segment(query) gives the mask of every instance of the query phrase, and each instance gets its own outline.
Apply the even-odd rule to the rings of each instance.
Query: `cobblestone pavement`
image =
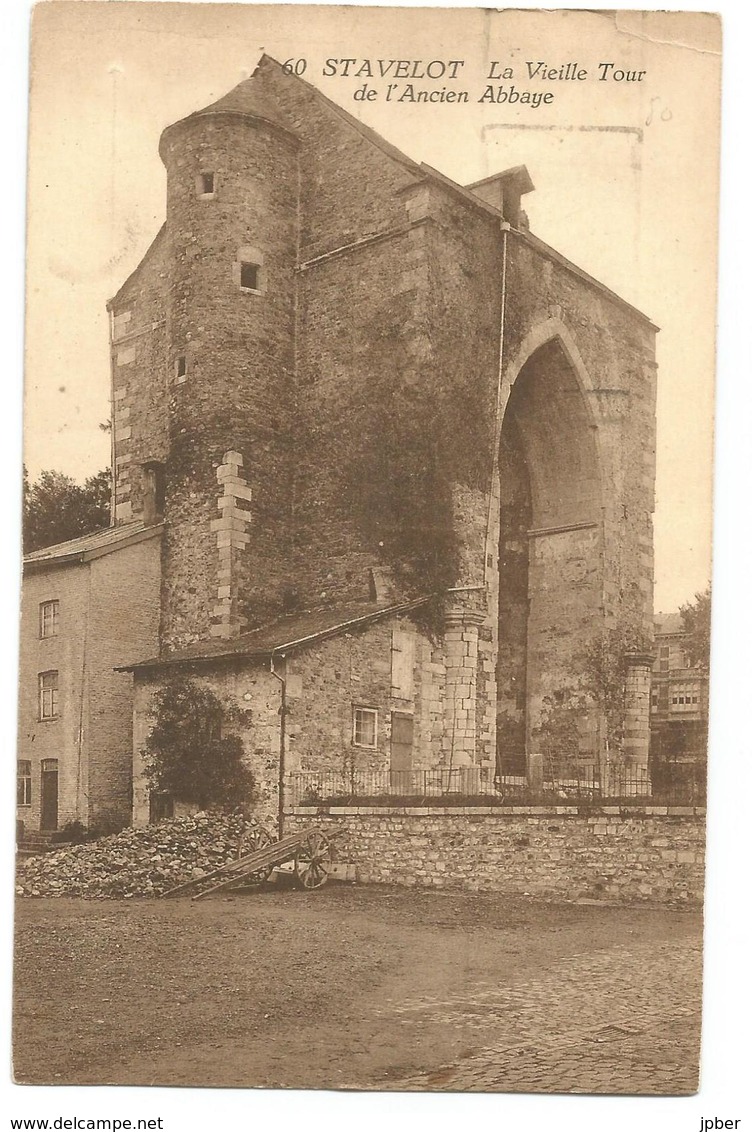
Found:
[[[217,901],[92,901],[44,898],[19,902],[16,915],[14,1058],[16,1081],[28,1084],[92,1084],[518,1092],[687,1094],[697,1090],[702,926],[698,911],[557,905],[459,893],[417,892],[383,886],[328,886],[313,896],[293,890],[267,891]]]
[[[389,1003],[386,1011],[405,1025],[472,1027],[478,1033],[479,1047],[456,1063],[389,1083],[388,1087],[409,1090],[654,1094],[665,1095],[690,1094],[697,1091],[700,1031],[701,946],[683,942],[616,947],[599,953],[590,952],[558,961],[539,978],[516,982],[504,987],[480,984],[472,994],[462,993],[443,999],[429,997]]]

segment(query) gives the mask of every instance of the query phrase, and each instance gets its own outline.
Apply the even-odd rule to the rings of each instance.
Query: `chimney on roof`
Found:
[[[396,600],[398,596],[398,589],[393,572],[388,566],[375,566],[370,568],[369,575],[369,582],[370,600],[382,603],[388,601]]]
[[[512,227],[519,228],[528,227],[527,216],[521,207],[521,197],[535,189],[526,166],[522,165],[501,172],[467,186],[470,191],[499,210]]]

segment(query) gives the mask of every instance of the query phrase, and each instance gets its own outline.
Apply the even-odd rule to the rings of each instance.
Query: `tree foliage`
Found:
[[[686,637],[683,643],[683,648],[691,666],[698,667],[707,672],[709,668],[711,625],[711,588],[709,585],[705,591],[695,594],[694,600],[679,608]]]
[[[571,770],[582,756],[585,739],[584,722],[594,711],[599,717],[599,751],[614,766],[623,759],[627,712],[626,681],[629,654],[648,652],[652,643],[642,630],[631,625],[620,624],[605,629],[591,639],[583,655],[583,671],[578,684],[544,699],[540,720],[533,733],[547,766],[559,772]]]
[[[234,809],[252,800],[253,777],[244,760],[243,742],[238,734],[223,734],[223,725],[240,722],[241,713],[236,709],[224,708],[220,700],[210,689],[204,688],[187,679],[177,678],[162,686],[156,694],[152,712],[154,723],[144,751],[146,776],[153,789],[166,792],[175,800],[197,804],[202,808]]]
[[[623,752],[626,723],[626,680],[628,669],[628,654],[633,653],[650,653],[651,641],[642,630],[631,625],[620,624],[607,629],[591,641],[586,651],[586,683],[596,704],[600,706],[604,731],[602,740],[605,751],[611,758],[620,758]]]
[[[87,478],[81,486],[70,477],[58,471],[43,471],[34,483],[29,483],[27,471],[24,467],[23,492],[23,546],[26,553],[76,538],[108,526],[110,518],[111,475],[108,469]]]

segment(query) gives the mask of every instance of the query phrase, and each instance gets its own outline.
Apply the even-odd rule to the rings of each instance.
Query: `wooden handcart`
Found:
[[[295,879],[299,886],[307,890],[319,888],[326,883],[333,862],[332,841],[341,829],[336,826],[326,830],[316,826],[286,836],[279,840],[273,840],[270,833],[262,827],[254,824],[248,829],[239,842],[237,859],[213,871],[185,882],[163,893],[164,898],[190,895],[195,901],[218,891],[243,888],[265,882],[276,867],[292,862]]]

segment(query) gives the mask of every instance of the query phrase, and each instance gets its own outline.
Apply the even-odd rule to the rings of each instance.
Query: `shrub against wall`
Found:
[[[244,758],[243,742],[238,734],[227,732],[227,728],[241,723],[242,711],[226,707],[210,689],[203,688],[187,679],[178,678],[170,681],[157,691],[152,711],[154,722],[144,752],[146,777],[152,789],[169,794],[174,800],[199,805],[202,809],[212,807],[228,810],[249,805],[253,799],[253,776]]]
[[[546,761],[546,767],[554,774],[570,773],[584,755],[591,757],[594,752],[583,733],[583,724],[590,712],[600,713],[600,754],[611,767],[618,768],[623,762],[627,707],[625,695],[629,653],[649,651],[651,644],[642,631],[627,624],[610,628],[591,639],[584,652],[582,676],[577,686],[557,692],[555,697],[545,697],[539,725],[534,729],[534,738]]]

